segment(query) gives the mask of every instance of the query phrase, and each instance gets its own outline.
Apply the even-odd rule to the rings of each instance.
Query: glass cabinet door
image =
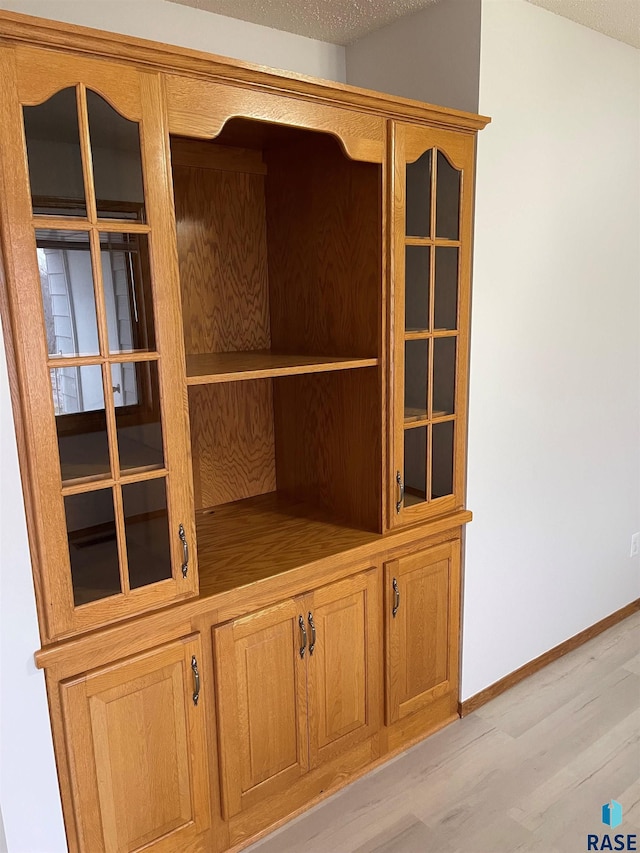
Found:
[[[474,138],[453,132],[396,123],[394,130],[393,196],[392,223],[392,275],[394,302],[392,370],[393,476],[390,491],[390,526],[414,521],[461,507],[464,501],[464,448],[466,421],[470,247]]]
[[[155,76],[82,59],[60,62],[46,80],[35,74],[19,59],[7,73],[17,95],[2,105],[23,156],[11,163],[13,190],[8,199],[14,256],[9,258],[7,275],[15,333],[14,344],[26,413],[25,421],[39,558],[40,605],[50,639],[89,628],[198,592],[192,488],[187,472],[189,456],[182,335],[178,315],[179,283],[171,245],[174,240],[159,82]]]

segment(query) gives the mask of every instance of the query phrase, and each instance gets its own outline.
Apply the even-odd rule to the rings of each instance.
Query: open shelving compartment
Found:
[[[188,391],[201,595],[228,589],[343,551],[376,537],[382,530],[382,378],[381,355],[382,245],[382,166],[355,161],[346,156],[338,140],[327,134],[244,119],[229,119],[218,138],[210,141],[172,137],[172,160]]]

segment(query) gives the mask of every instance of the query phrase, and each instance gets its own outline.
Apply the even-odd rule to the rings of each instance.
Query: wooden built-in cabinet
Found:
[[[386,610],[386,722],[392,724],[417,711],[422,710],[444,695],[450,694],[457,695],[458,685],[460,567],[459,540],[393,560],[385,564]]]
[[[199,636],[192,635],[142,654],[61,682],[59,687],[65,724],[79,849],[89,851],[132,851],[142,849],[159,853],[204,850],[200,841],[210,825],[210,810],[206,735],[206,700],[200,689],[199,662],[202,658]]]
[[[42,643],[35,660],[45,670],[68,843],[71,851],[222,851],[240,845],[457,716],[461,535],[467,521],[464,479],[474,151],[485,118],[344,86],[268,71],[217,57],[0,12],[0,176],[1,302]]]
[[[278,793],[290,796],[290,790],[301,776],[376,733],[380,724],[381,658],[379,571],[374,568],[241,618],[213,630],[217,681],[218,723],[225,813],[228,818]]]

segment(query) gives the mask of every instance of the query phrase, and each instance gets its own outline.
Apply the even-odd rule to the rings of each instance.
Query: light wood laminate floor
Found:
[[[587,849],[587,834],[607,832],[601,821],[601,805],[613,798],[624,806],[623,825],[609,832],[640,833],[640,612],[537,673],[467,717],[455,723],[355,783],[248,849],[253,853],[521,853],[578,853]]]

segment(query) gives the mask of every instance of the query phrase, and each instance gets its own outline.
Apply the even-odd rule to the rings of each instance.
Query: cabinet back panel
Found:
[[[173,172],[178,250],[186,354],[268,349],[270,344],[264,175],[218,169],[174,165]]]
[[[351,161],[342,152],[337,142],[329,137],[308,135],[298,144],[264,152],[268,168],[266,184],[271,330],[274,351],[367,357],[379,357],[379,334],[382,282],[381,168],[375,165]]]
[[[285,377],[274,380],[275,441],[278,488],[289,496],[326,508],[335,517],[355,526],[374,531],[380,531],[381,493],[382,478],[380,377],[377,367],[328,373]]]
[[[243,382],[224,383],[189,387],[189,397],[195,502],[197,510],[274,491],[276,487],[275,452],[273,413],[272,379],[261,379]]]

